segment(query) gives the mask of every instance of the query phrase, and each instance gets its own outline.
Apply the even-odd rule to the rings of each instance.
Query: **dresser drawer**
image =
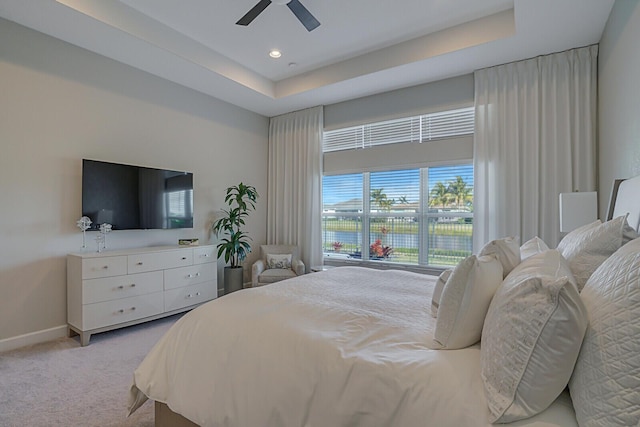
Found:
[[[172,289],[164,292],[165,298],[165,311],[171,311],[208,301],[217,297],[217,288],[215,282],[206,282],[195,285],[176,289]]]
[[[128,274],[145,272],[185,266],[193,264],[193,250],[189,248],[163,252],[129,255],[128,258]]]
[[[104,278],[92,279],[83,281],[82,303],[87,304],[118,299],[158,292],[163,290],[163,271],[155,271],[151,272]]]
[[[106,257],[92,258],[87,258],[82,260],[82,279],[89,279],[122,275],[127,273],[127,256],[104,256]]]
[[[208,281],[216,281],[216,265],[213,263],[208,263],[172,269],[164,271],[164,289],[167,290],[191,285]]]
[[[94,329],[126,322],[158,314],[163,312],[164,304],[164,299],[163,292],[158,292],[127,298],[84,305],[83,308],[83,329],[86,330]]]
[[[193,263],[196,264],[209,263],[215,261],[215,246],[205,246],[203,247],[197,247],[193,249]]]

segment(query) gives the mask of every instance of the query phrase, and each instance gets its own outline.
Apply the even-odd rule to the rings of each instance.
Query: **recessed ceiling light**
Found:
[[[282,52],[276,49],[274,49],[269,52],[269,56],[273,58],[279,58],[282,56]]]

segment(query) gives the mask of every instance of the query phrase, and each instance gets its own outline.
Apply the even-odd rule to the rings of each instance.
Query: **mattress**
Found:
[[[435,277],[398,270],[376,270],[359,267],[341,267],[309,274],[262,287],[239,291],[202,305],[181,318],[155,346],[136,370],[130,393],[130,412],[149,399],[166,403],[171,410],[202,426],[440,426],[488,426],[489,413],[480,375],[480,345],[458,350],[435,350],[432,341],[435,319],[429,314]],[[566,391],[544,412],[532,418],[513,423],[514,426],[577,426],[570,398]]]

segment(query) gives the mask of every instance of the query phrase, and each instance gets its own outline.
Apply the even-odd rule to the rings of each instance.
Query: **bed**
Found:
[[[437,320],[429,311],[437,277],[397,270],[382,271],[359,267],[341,267],[305,275],[263,287],[238,291],[203,305],[182,317],[155,346],[136,370],[130,393],[130,412],[134,411],[148,399],[155,401],[157,426],[455,426],[490,426],[493,418],[486,396],[480,343],[453,350],[443,350],[434,339]],[[550,405],[536,415],[512,422],[513,426],[546,427],[579,425],[569,390],[563,386]],[[625,208],[640,210],[637,202],[640,184],[636,178],[633,187],[620,185],[617,192],[618,200],[625,200]],[[630,418],[635,426],[640,418],[640,395],[631,393],[631,408],[623,408],[620,417],[623,426]],[[577,379],[574,390],[576,395],[585,387]],[[608,277],[599,268],[593,276]],[[588,370],[583,377],[590,381]],[[637,284],[628,291],[636,292]]]

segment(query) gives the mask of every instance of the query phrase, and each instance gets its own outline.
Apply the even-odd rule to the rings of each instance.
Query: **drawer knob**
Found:
[[[105,269],[108,269],[108,265],[106,265],[101,268]]]
[[[198,292],[197,291],[196,296],[200,296],[200,292]]]
[[[118,286],[118,289],[124,289],[124,287],[125,286],[122,285]]]
[[[133,311],[137,310],[136,309],[136,307],[134,306],[130,309]]]
[[[182,260],[186,260],[187,258],[186,257],[182,257]]]
[[[143,265],[143,263],[144,262],[140,261],[138,262],[137,263],[138,267],[139,266]]]
[[[117,311],[120,313],[124,313],[124,311],[125,310],[121,309]]]
[[[192,298],[192,294],[188,294],[187,297],[188,298]]]
[[[132,288],[136,287],[136,284],[134,283],[129,286]]]
[[[205,253],[206,254],[202,254],[201,257],[206,257],[204,258],[211,256],[209,254]]]

